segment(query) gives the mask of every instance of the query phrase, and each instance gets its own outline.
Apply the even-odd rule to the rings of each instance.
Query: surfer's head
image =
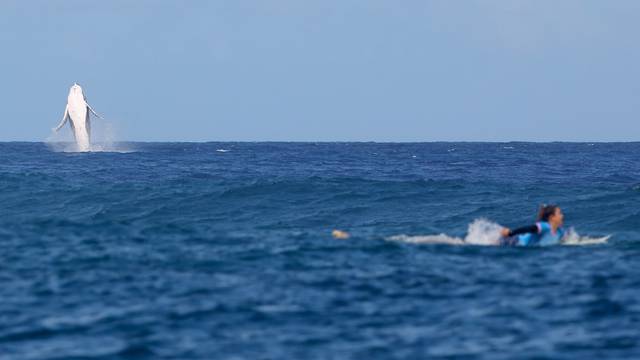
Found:
[[[563,218],[564,216],[559,206],[555,205],[546,205],[542,204],[540,208],[538,215],[538,221],[544,221],[556,226],[561,226],[563,223]]]

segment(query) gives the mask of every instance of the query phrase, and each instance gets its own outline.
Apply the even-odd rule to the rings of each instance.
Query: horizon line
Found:
[[[436,140],[414,141],[388,141],[366,140],[188,140],[190,141],[182,140],[127,140],[108,142],[94,142],[94,144],[117,143],[192,143],[196,144],[217,143],[297,143],[301,144],[318,143],[364,143],[395,144],[411,144],[434,143],[518,143],[539,144],[562,143],[585,144],[600,144],[623,143],[640,143],[640,140],[628,140],[606,141],[600,140],[596,141],[560,140],[545,141],[535,140],[509,140],[505,141],[487,140]],[[73,141],[41,141],[19,140],[0,140],[0,143],[25,143],[38,144],[57,143],[61,144],[68,143],[73,143]]]

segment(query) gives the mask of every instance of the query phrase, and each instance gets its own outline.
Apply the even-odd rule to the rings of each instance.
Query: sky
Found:
[[[121,0],[99,1],[75,0],[1,0],[0,5],[0,123],[0,141],[44,141],[62,118],[69,88],[75,81],[83,86],[88,102],[117,129],[117,140],[130,141],[639,141],[640,133],[640,0],[462,0],[458,1],[368,0],[260,0],[208,1]]]

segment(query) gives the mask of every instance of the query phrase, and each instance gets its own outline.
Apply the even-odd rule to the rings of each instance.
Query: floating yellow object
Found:
[[[336,239],[348,239],[350,236],[350,234],[344,231],[338,230],[337,229],[332,231],[332,236]]]

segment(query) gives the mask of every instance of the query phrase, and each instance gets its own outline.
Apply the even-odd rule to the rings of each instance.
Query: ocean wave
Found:
[[[137,152],[129,155],[100,153],[74,154],[52,152],[42,143],[0,143],[0,261],[2,265],[0,358],[151,358],[206,359],[220,352],[237,358],[328,357],[337,354],[402,358],[417,354],[434,357],[517,358],[523,356],[580,358],[590,352],[618,358],[637,358],[638,327],[631,321],[640,305],[637,259],[640,252],[637,203],[640,198],[640,144],[598,144],[592,152],[583,144],[478,144],[458,143],[420,144],[132,143]],[[500,223],[527,224],[541,202],[558,202],[566,212],[567,222],[586,235],[615,233],[606,245],[528,249],[496,247]],[[573,232],[565,240],[565,245],[605,244],[606,238],[585,237]],[[494,336],[493,328],[504,329],[505,336]],[[384,237],[399,234],[394,243]],[[503,150],[501,145],[514,146],[517,150]]]

